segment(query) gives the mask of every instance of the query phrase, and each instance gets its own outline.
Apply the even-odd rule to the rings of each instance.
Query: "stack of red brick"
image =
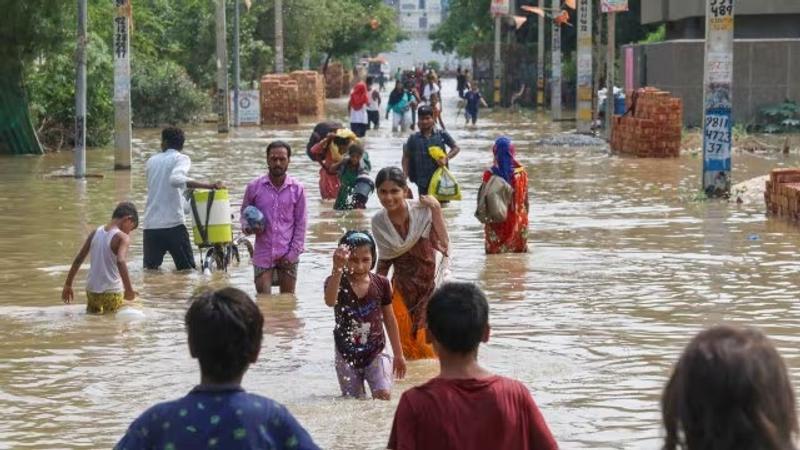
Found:
[[[770,179],[766,181],[765,200],[768,214],[774,215],[794,221],[800,221],[800,168],[792,168],[790,169],[773,169],[770,175]]]
[[[345,72],[341,63],[333,62],[328,65],[325,75],[326,93],[327,98],[337,98],[342,95],[344,83],[343,77]]]
[[[299,123],[299,98],[298,83],[288,75],[270,74],[262,77],[260,94],[261,100],[261,120],[262,124],[295,124]]]
[[[612,151],[641,157],[678,157],[680,152],[682,125],[682,100],[671,96],[669,93],[653,88],[642,88],[629,97],[627,108],[633,106],[633,110],[627,116],[614,116],[614,121],[611,145]]]
[[[297,82],[298,86],[299,103],[298,108],[301,115],[317,116],[318,117],[324,115],[325,107],[325,86],[323,78],[320,74],[315,71],[295,71],[290,74],[291,78]]]

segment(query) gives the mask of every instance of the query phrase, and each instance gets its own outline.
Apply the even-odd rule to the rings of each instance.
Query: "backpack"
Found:
[[[312,147],[326,137],[330,132],[334,132],[342,127],[342,123],[328,121],[319,123],[316,125],[312,133],[306,146],[306,155],[313,161],[319,161],[322,159],[322,155],[316,155],[311,152]]]
[[[513,189],[509,183],[503,178],[493,174],[486,183],[482,184],[478,193],[477,204],[477,208],[475,212],[475,217],[483,224],[501,223],[507,219],[508,213],[508,209],[511,203],[513,195]]]

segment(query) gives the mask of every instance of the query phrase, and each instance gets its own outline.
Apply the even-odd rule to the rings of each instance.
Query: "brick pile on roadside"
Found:
[[[612,150],[619,153],[643,157],[677,157],[680,153],[682,126],[682,99],[671,96],[668,92],[649,87],[637,90],[627,102],[626,109],[634,108],[632,112],[624,116],[615,116],[611,143]]]
[[[299,98],[298,83],[288,75],[278,74],[270,74],[262,77],[261,82],[260,100],[261,106],[261,120],[262,124],[295,124],[299,123]]]
[[[787,219],[796,222],[800,222],[800,168],[782,168],[780,169],[773,169],[770,174],[770,179],[766,181],[765,200],[768,214]]]
[[[324,115],[325,107],[325,94],[326,90],[322,75],[315,71],[296,71],[289,74],[290,76],[298,85],[298,109],[300,115],[311,116],[320,116]]]
[[[343,87],[343,81],[344,70],[342,64],[337,62],[333,62],[328,64],[325,76],[326,94],[327,98],[337,98],[342,95]]]

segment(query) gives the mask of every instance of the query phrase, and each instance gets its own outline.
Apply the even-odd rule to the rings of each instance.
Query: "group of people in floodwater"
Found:
[[[432,105],[422,104],[416,110],[419,129],[407,139],[399,165],[381,168],[373,182],[381,208],[373,215],[370,230],[348,230],[331,255],[331,271],[324,284],[324,303],[333,308],[333,363],[343,397],[365,398],[367,384],[373,399],[390,400],[394,378],[404,378],[409,360],[437,358],[441,372],[434,379],[401,394],[386,447],[394,449],[557,449],[558,445],[527,387],[518,381],[489,372],[478,363],[479,346],[490,339],[490,311],[487,296],[473,283],[447,282],[437,285],[438,255],[449,256],[452,246],[440,201],[428,191],[434,171],[448,166],[461,150],[445,129],[436,129]],[[116,449],[176,448],[317,449],[312,437],[284,406],[268,398],[242,390],[242,377],[261,352],[264,317],[252,298],[233,286],[195,294],[184,317],[190,354],[199,361],[201,382],[183,398],[154,405],[138,417],[117,444]],[[720,325],[699,333],[684,350],[661,396],[666,449],[793,449],[798,432],[794,394],[786,367],[774,345],[758,330]],[[266,173],[247,183],[242,202],[242,230],[256,237],[252,261],[256,291],[269,294],[274,285],[283,293],[294,293],[307,230],[306,189],[289,171],[294,150],[284,141],[274,141],[265,146]],[[185,189],[221,189],[225,183],[193,181],[188,175],[191,162],[182,151],[185,138],[181,129],[170,127],[162,131],[161,151],[148,160],[146,168],[148,192],[143,223],[143,257],[145,269],[157,269],[169,252],[178,269],[195,268],[182,205]],[[127,201],[115,207],[110,221],[91,232],[73,262],[61,295],[66,303],[74,300],[73,281],[86,256],[92,255],[86,284],[88,313],[111,313],[135,297],[126,262],[131,234],[139,225],[138,209]],[[486,253],[527,252],[529,206],[527,173],[516,157],[516,148],[508,137],[499,137],[491,148],[492,165],[483,175],[479,198],[487,209],[482,217],[505,216],[484,222]],[[316,127],[305,153],[320,165],[320,196],[342,207],[365,207],[352,201],[356,180],[371,171],[368,154],[356,131],[325,122]],[[258,210],[264,219],[255,227],[244,214],[249,207]],[[436,160],[428,150],[434,146],[448,150]],[[387,337],[393,354],[386,351]],[[409,183],[417,185],[416,196]]]

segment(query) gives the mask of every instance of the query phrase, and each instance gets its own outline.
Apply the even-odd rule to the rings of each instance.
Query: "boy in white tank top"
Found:
[[[113,212],[111,221],[91,232],[73,261],[62,291],[62,298],[65,303],[71,303],[74,298],[72,283],[86,256],[90,255],[90,267],[86,283],[87,299],[87,313],[101,314],[118,310],[123,304],[123,300],[133,300],[135,297],[127,267],[127,255],[130,241],[129,234],[138,227],[138,212],[131,202],[120,202]]]

